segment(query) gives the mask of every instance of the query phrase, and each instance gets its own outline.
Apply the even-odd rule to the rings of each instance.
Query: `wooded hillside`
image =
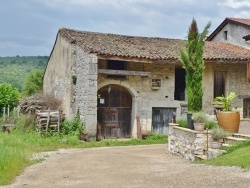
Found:
[[[34,70],[39,69],[45,69],[48,61],[49,56],[16,56],[14,57],[0,57],[0,84],[3,83],[9,83],[13,85],[14,87],[18,88],[19,91],[23,91],[23,89],[27,75]]]

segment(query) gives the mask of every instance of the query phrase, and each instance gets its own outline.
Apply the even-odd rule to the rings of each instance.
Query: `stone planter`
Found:
[[[211,141],[211,148],[214,149],[220,149],[222,145],[223,144],[218,141]]]
[[[194,123],[194,130],[199,131],[204,131],[205,127],[205,123]]]

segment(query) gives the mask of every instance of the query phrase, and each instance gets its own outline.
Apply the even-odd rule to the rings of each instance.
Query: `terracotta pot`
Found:
[[[239,129],[240,120],[240,116],[239,112],[233,112],[231,111],[227,112],[221,111],[217,113],[217,118],[219,126],[225,130],[232,133],[238,133]]]
[[[150,133],[150,131],[142,129],[141,131],[142,137],[145,137],[149,135]]]
[[[199,131],[204,131],[205,125],[205,123],[195,123],[194,121],[194,130]]]
[[[222,145],[223,144],[218,141],[211,141],[211,148],[214,149],[220,149]]]

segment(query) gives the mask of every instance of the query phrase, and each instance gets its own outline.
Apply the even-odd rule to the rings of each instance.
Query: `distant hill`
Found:
[[[0,57],[0,84],[3,83],[10,83],[21,91],[23,91],[26,77],[32,71],[37,69],[41,69],[45,70],[48,60],[49,56],[17,56],[13,57]]]

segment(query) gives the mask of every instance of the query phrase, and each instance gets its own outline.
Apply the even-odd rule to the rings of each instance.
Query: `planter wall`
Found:
[[[168,147],[169,152],[173,154],[179,155],[189,160],[194,161],[195,159],[195,155],[201,155],[203,154],[203,150],[207,147],[207,136],[206,131],[203,132],[191,130],[186,128],[184,128],[177,126],[179,124],[171,124],[170,122],[169,126]]]
[[[200,132],[198,131],[191,130],[187,128],[183,128],[178,126],[178,124],[174,124],[170,123],[169,126],[168,147],[168,151],[169,153],[181,156],[189,160],[193,161],[196,159],[195,155],[204,155],[204,149],[207,150],[207,155],[209,159],[212,158],[217,157],[226,151],[223,150],[217,149],[212,149],[212,145],[211,134],[207,135],[207,131]],[[208,148],[207,146],[208,143]]]

